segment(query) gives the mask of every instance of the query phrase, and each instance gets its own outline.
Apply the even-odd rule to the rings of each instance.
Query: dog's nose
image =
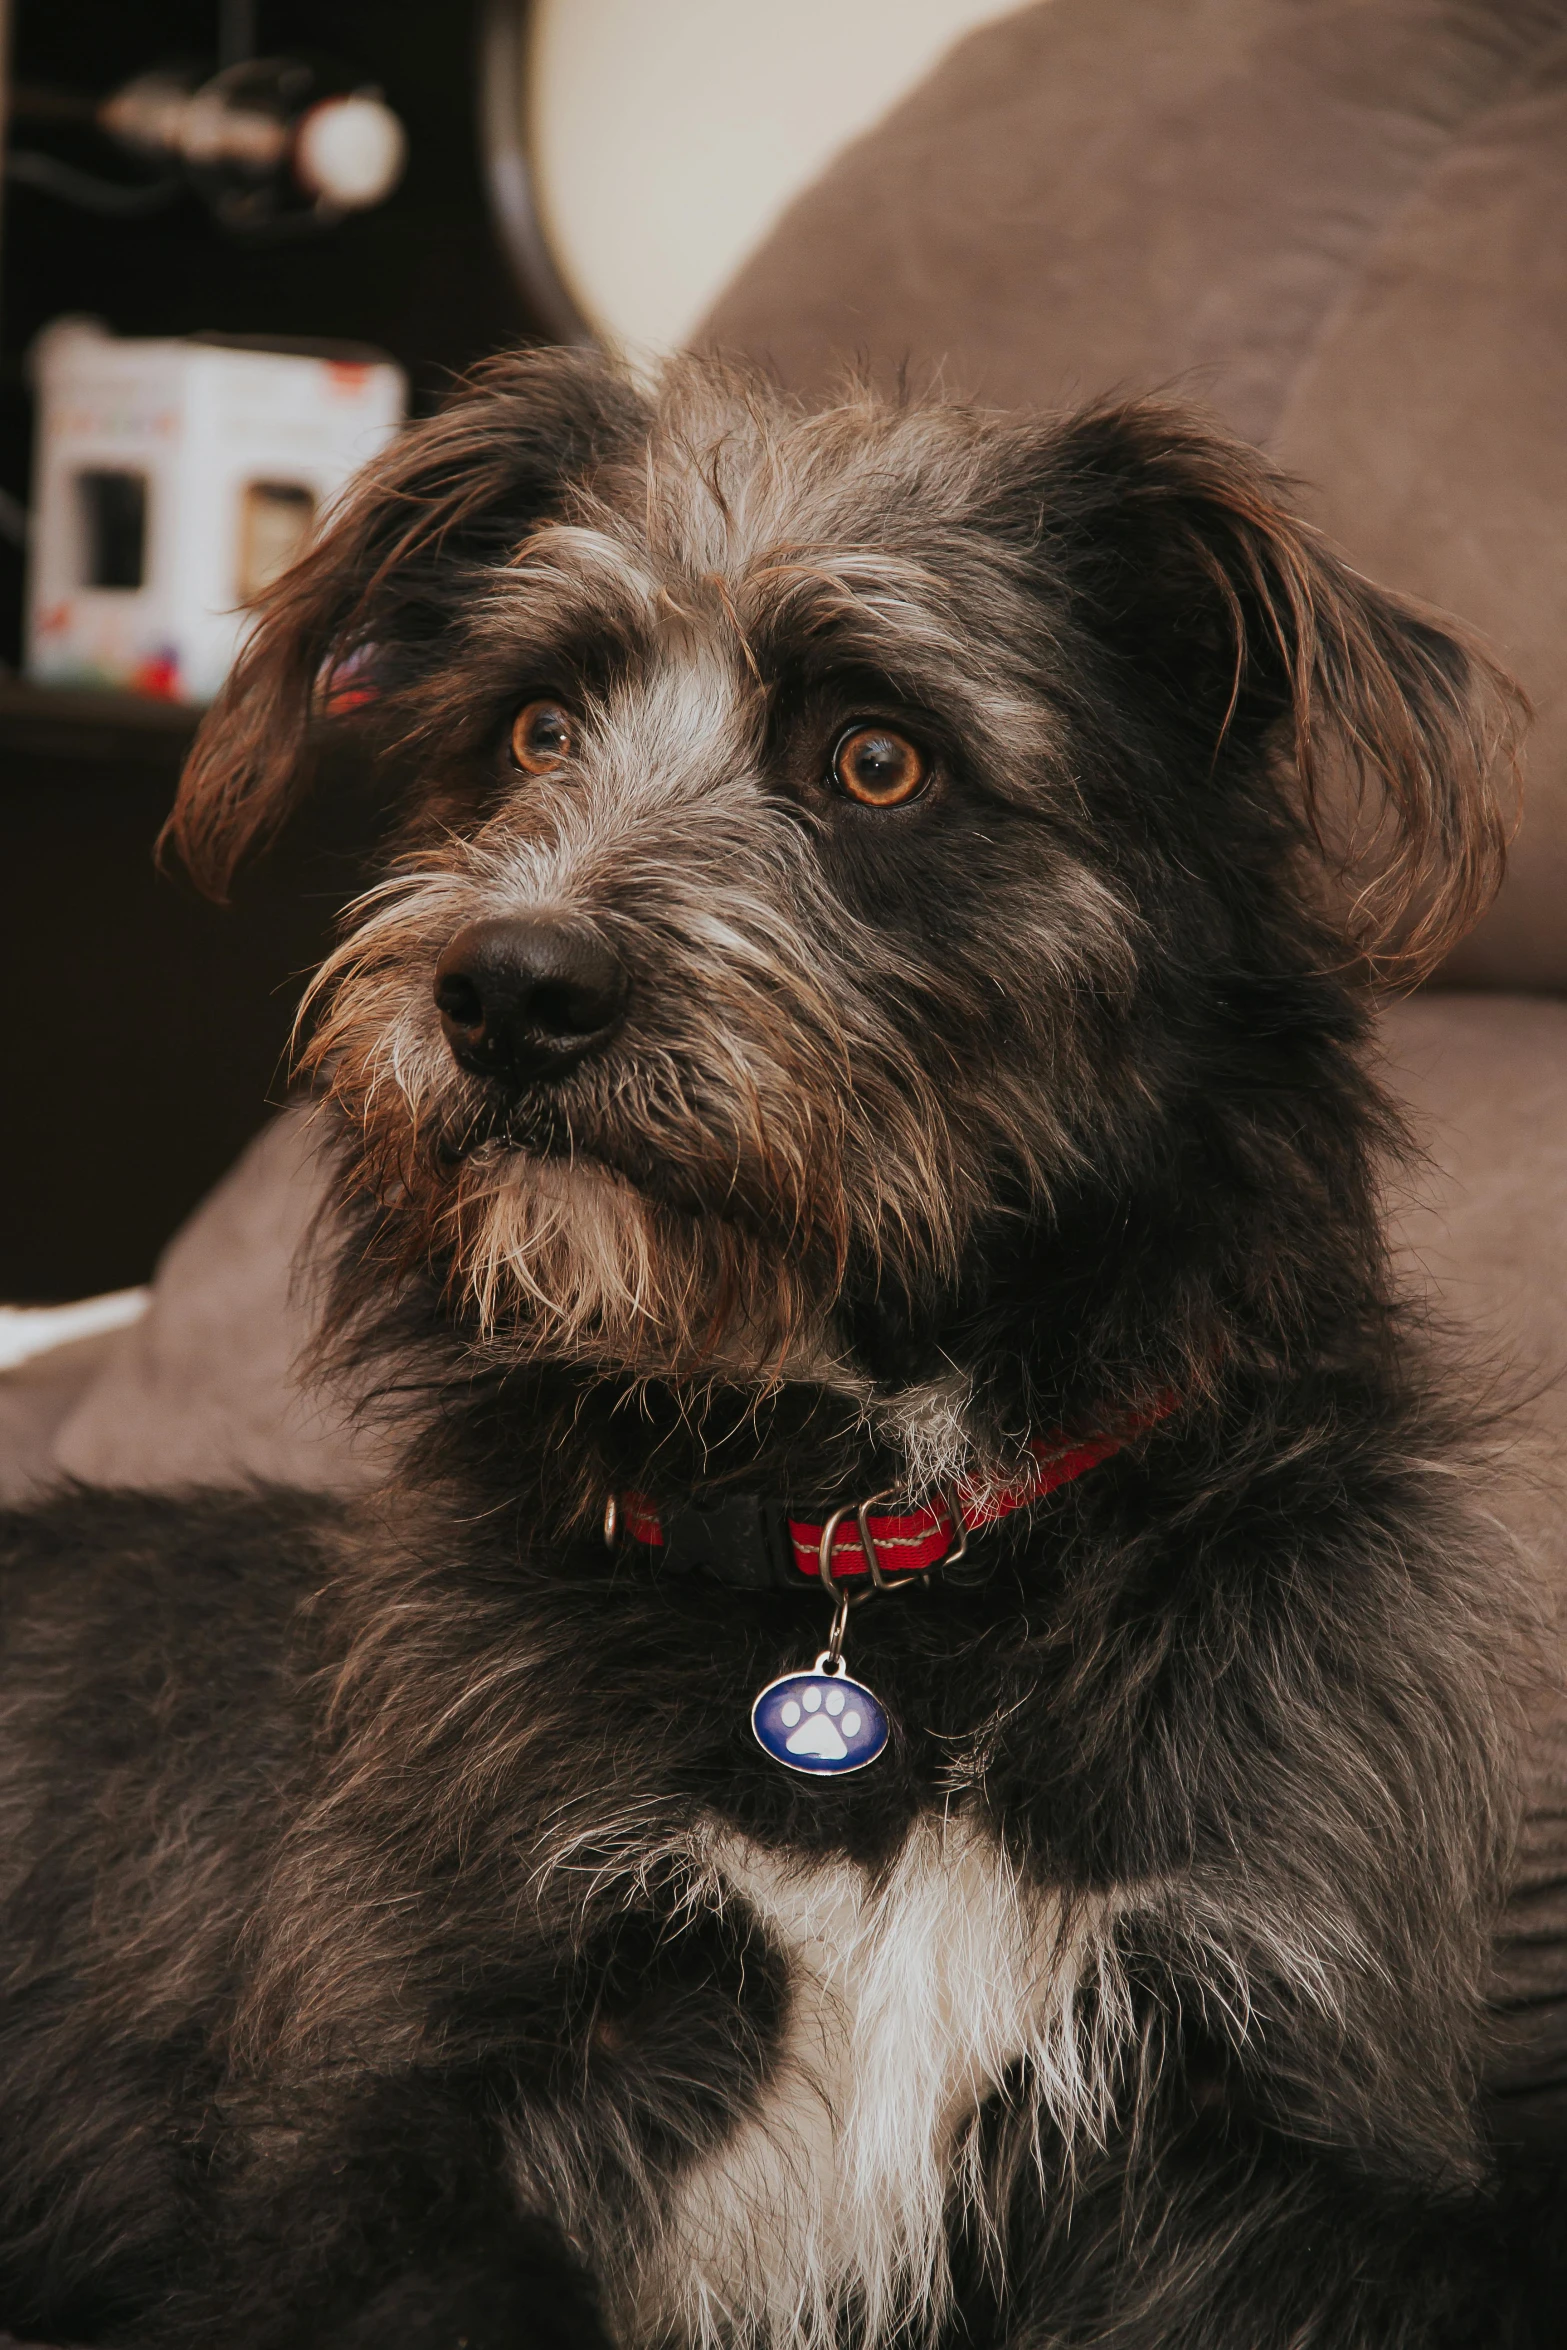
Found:
[[[437,965],[434,993],[445,1034],[460,1065],[474,1073],[526,1081],[560,1074],[605,1044],[621,1025],[628,991],[625,972],[611,950],[591,932],[561,919],[540,916],[481,920],[468,925],[450,940]]]

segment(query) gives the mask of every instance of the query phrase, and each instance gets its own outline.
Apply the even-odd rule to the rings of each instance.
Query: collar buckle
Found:
[[[732,1588],[756,1591],[799,1587],[793,1566],[786,1505],[753,1494],[725,1493],[704,1501],[693,1500],[663,1513],[663,1564],[673,1572],[702,1574]]]

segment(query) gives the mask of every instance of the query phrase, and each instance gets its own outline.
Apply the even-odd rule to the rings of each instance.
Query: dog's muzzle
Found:
[[[482,919],[466,926],[449,942],[437,965],[434,992],[445,1035],[460,1066],[473,1074],[522,1085],[559,1076],[609,1043],[623,1022],[629,994],[627,975],[615,955],[595,933],[567,920],[541,916]]]

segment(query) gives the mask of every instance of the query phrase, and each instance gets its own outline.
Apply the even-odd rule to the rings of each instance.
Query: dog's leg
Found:
[[[579,2275],[565,2263],[557,2246],[542,2241],[536,2246],[521,2238],[503,2263],[481,2253],[401,2276],[331,2336],[331,2350],[385,2350],[390,2343],[402,2350],[577,2350],[607,2350],[607,2342],[591,2298]]]
[[[386,2083],[306,2149],[295,2148],[275,2173],[260,2148],[272,2131],[252,2125],[244,2150],[215,2149],[213,2202],[170,2266],[171,2282],[130,2325],[109,2327],[101,2338],[143,2350],[375,2350],[608,2350],[591,2286],[554,2227],[519,2217],[503,2174],[497,2132],[483,2117],[498,2109],[502,2086],[463,2075]]]
[[[319,1573],[333,1514],[303,1499],[249,1495],[170,1503],[148,1497],[80,1493],[26,1518],[0,1521],[0,2083],[0,2327],[21,2339],[199,2350],[436,2350],[593,2350],[601,2338],[588,2296],[558,2241],[520,2220],[509,2184],[500,2119],[515,2086],[502,2060],[398,2061],[358,2026],[284,2060],[269,2045],[233,2054],[230,2025],[250,1916],[270,1865],[292,1755],[299,1788],[309,1786],[314,1749],[300,1691],[315,1687],[311,1649],[289,1664],[298,1595]]]
[[[1092,2159],[1042,2201],[1034,2189],[1015,2206],[1006,2297],[970,2296],[969,2337],[1057,2350],[1305,2350],[1545,2350],[1560,2341],[1567,2300],[1567,2173],[1536,2177],[1507,2194],[1440,2194],[1376,2176],[1344,2155],[1255,2132],[1204,2125]]]

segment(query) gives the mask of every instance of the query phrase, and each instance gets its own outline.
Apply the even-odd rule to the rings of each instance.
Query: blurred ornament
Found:
[[[12,144],[5,176],[106,216],[132,217],[157,211],[191,186],[226,230],[251,241],[312,234],[385,200],[402,178],[409,149],[404,125],[377,88],[351,86],[343,69],[303,59],[242,56],[212,75],[162,68],[137,75],[106,99],[21,85],[12,93],[12,121],[98,130],[151,174],[138,180],[110,179],[46,151]]]
[[[406,386],[399,367],[366,346],[270,342],[247,337],[118,338],[92,320],[68,317],[42,330],[30,357],[40,403],[28,585],[27,675],[43,684],[112,686],[161,699],[204,702],[217,690],[250,624],[249,606],[301,553],[355,469],[382,447],[403,419]]]
[[[274,233],[328,225],[384,201],[402,177],[408,144],[402,123],[377,90],[322,91],[322,70],[294,58],[239,61],[198,86],[163,71],[138,76],[98,107],[97,122],[120,145],[146,162],[178,164],[223,225],[241,234]]]

